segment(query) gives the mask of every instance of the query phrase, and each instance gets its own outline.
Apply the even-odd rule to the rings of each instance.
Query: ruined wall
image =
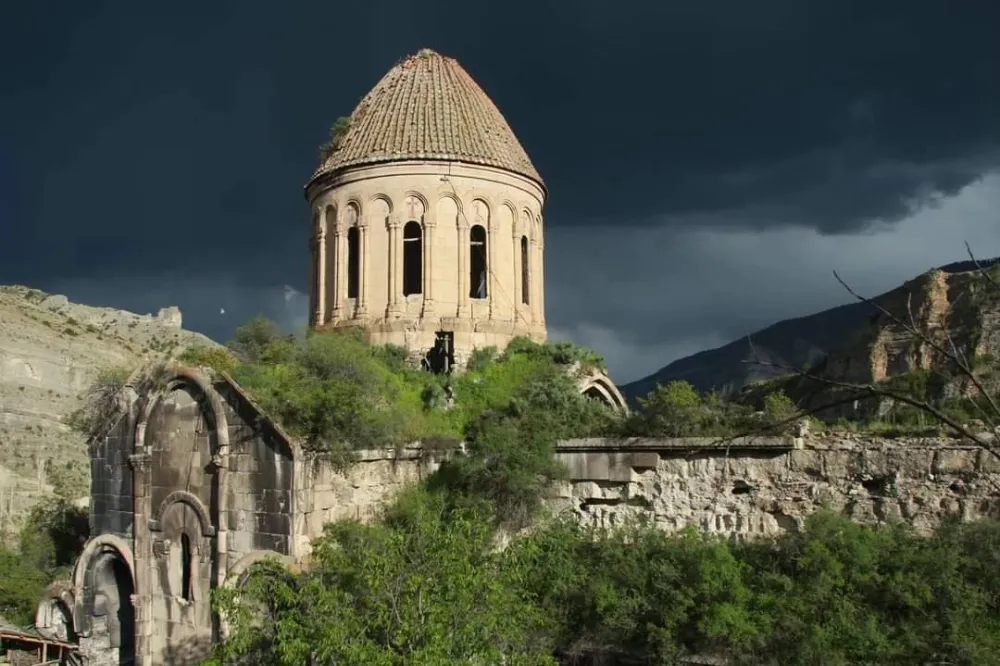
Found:
[[[241,557],[258,550],[269,550],[284,555],[292,553],[291,525],[293,486],[293,454],[283,435],[267,422],[259,419],[257,411],[245,395],[228,383],[219,381],[214,387],[222,398],[228,425],[229,440],[228,471],[226,499],[227,541],[228,563],[233,564]]]
[[[91,535],[112,534],[131,541],[133,530],[133,476],[128,457],[133,453],[136,407],[134,401],[127,412],[113,425],[105,437],[93,440],[90,445],[91,487],[89,513]]]
[[[382,509],[393,500],[400,491],[417,483],[438,468],[446,453],[441,451],[431,452],[417,445],[398,450],[360,451],[356,460],[348,469],[342,471],[321,460],[315,459],[304,463],[303,488],[297,495],[295,533],[300,536],[302,552],[308,552],[308,541],[321,535],[325,524],[345,519],[371,521],[378,517]]]
[[[1000,462],[979,448],[955,439],[888,439],[848,433],[827,433],[801,438],[761,438],[736,441],[727,451],[704,439],[631,440],[626,444],[602,440],[575,440],[561,443],[557,455],[570,469],[572,479],[556,488],[548,502],[555,511],[568,512],[586,525],[614,526],[633,516],[646,516],[661,528],[672,531],[690,525],[707,532],[751,537],[775,535],[800,528],[808,515],[824,507],[866,523],[903,521],[926,533],[948,516],[956,515],[966,520],[1000,515],[1000,494],[992,483],[1000,470]]]

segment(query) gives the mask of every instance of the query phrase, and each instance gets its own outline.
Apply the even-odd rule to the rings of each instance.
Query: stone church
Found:
[[[37,612],[36,627],[47,636],[79,646],[79,656],[87,664],[183,664],[197,662],[226,632],[209,606],[212,589],[237,584],[252,563],[272,555],[292,566],[303,561],[325,522],[345,518],[370,518],[394,491],[417,480],[437,464],[416,451],[391,458],[362,452],[358,468],[340,474],[313,460],[227,376],[210,377],[198,369],[174,365],[153,381],[136,379],[125,389],[119,417],[104,437],[91,441],[90,538],[69,580],[51,585]],[[432,369],[460,368],[474,348],[494,345],[502,349],[516,335],[545,340],[543,207],[547,196],[544,183],[497,107],[456,61],[424,49],[394,66],[361,101],[304,189],[311,210],[310,315],[314,328],[360,326],[373,344],[398,344]],[[624,410],[624,399],[607,376],[598,373],[580,380],[580,391]]]

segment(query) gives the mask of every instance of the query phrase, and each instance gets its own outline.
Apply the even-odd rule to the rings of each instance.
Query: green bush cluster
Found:
[[[575,408],[573,420],[560,424],[559,436],[584,436],[611,420],[604,409],[579,395],[565,370],[576,363],[582,367],[604,366],[600,356],[570,343],[540,344],[526,338],[516,338],[501,355],[495,347],[475,351],[465,373],[449,376],[436,375],[408,365],[407,350],[398,346],[368,346],[358,329],[311,333],[301,339],[282,334],[275,324],[259,317],[239,328],[226,349],[190,348],[179,357],[181,361],[228,372],[270,416],[303,442],[307,449],[346,465],[356,449],[397,447],[413,441],[470,441],[473,448],[493,437],[490,423],[501,415],[511,416],[505,427],[530,421],[517,415],[540,400],[539,392]]]
[[[802,532],[740,544],[689,531],[671,536],[644,524],[603,532],[563,521],[551,522],[497,549],[490,517],[474,507],[450,508],[441,496],[419,489],[408,493],[382,524],[364,526],[353,523],[332,524],[314,546],[312,566],[295,575],[273,563],[254,571],[246,588],[217,595],[217,606],[234,628],[230,641],[218,649],[213,663],[333,663],[429,665],[451,663],[553,664],[587,655],[610,662],[627,655],[630,663],[669,664],[688,654],[725,656],[731,663],[779,666],[946,663],[958,666],[995,663],[1000,641],[1000,583],[994,573],[1000,557],[1000,524],[948,525],[929,539],[900,528],[872,529],[831,514],[813,515]]]
[[[79,508],[63,499],[52,498],[36,505],[29,515],[15,543],[0,546],[0,616],[19,626],[29,625],[33,620],[34,614],[45,587],[55,579],[67,576],[89,537],[89,527],[86,509]]]
[[[659,385],[646,396],[638,399],[638,409],[620,425],[619,432],[627,436],[662,437],[722,437],[763,432],[778,434],[785,432],[800,410],[780,389],[761,395],[758,404],[723,400],[718,393],[699,394],[687,381],[676,380],[664,385]]]

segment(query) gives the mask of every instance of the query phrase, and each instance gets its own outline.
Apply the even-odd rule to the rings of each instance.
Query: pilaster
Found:
[[[368,223],[358,224],[359,233],[358,246],[359,255],[358,258],[358,277],[359,281],[358,290],[358,298],[356,312],[356,316],[361,317],[367,316],[368,310],[367,304],[368,300],[367,246],[368,227]]]
[[[433,283],[434,271],[433,261],[434,253],[433,249],[436,226],[436,222],[425,217],[425,221],[423,225],[423,261],[424,265],[423,270],[423,301],[422,316],[426,317],[434,313]]]
[[[345,252],[345,234],[343,229],[338,224],[334,228],[333,257],[333,272],[334,276],[332,292],[332,313],[331,320],[338,321],[344,318],[343,306],[346,289],[342,289],[344,282],[341,277],[343,272],[342,267],[346,265],[347,252]]]
[[[152,666],[151,639],[153,628],[152,615],[151,558],[150,534],[147,526],[151,517],[150,496],[150,455],[143,450],[129,456],[128,462],[132,469],[133,489],[133,547],[135,586],[134,594],[132,598],[135,617],[135,658],[137,666]],[[141,441],[141,430],[138,439]]]
[[[317,266],[317,282],[316,286],[317,292],[314,320],[317,326],[322,326],[326,320],[326,281],[327,283],[326,260],[327,251],[326,242],[326,229],[321,225],[317,231],[316,238],[317,252],[316,250]]]
[[[498,277],[496,271],[497,266],[496,257],[496,246],[499,234],[495,215],[490,215],[487,230],[487,267],[489,319],[494,319],[496,313],[499,308],[496,302],[500,288]]]
[[[469,276],[469,225],[466,220],[460,219],[457,226],[458,242],[458,302],[457,317],[462,318],[468,317],[470,313],[469,302],[468,303],[470,285],[468,280]]]
[[[401,223],[397,215],[390,215],[388,222],[389,240],[389,296],[388,317],[397,319],[402,313],[400,303],[400,298],[402,290],[402,243],[400,237]]]

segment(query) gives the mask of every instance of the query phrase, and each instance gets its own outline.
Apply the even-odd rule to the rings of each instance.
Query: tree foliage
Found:
[[[295,664],[320,663],[410,664],[465,663],[552,664],[554,655],[563,658],[631,656],[635,663],[669,664],[688,654],[726,655],[734,664],[815,665],[947,663],[957,665],[992,664],[1000,644],[1000,584],[993,573],[1000,557],[1000,524],[947,525],[929,539],[899,527],[877,529],[858,525],[841,516],[821,513],[809,518],[802,532],[741,544],[690,531],[672,535],[640,523],[605,532],[564,521],[549,522],[501,550],[494,547],[491,517],[474,508],[450,509],[439,495],[416,489],[380,525],[333,524],[316,544],[311,569],[301,574],[280,573],[280,591],[274,589],[278,569],[265,566],[250,576],[256,582],[217,601],[224,615],[233,620],[249,601],[272,612],[260,625],[245,624],[216,655],[217,663],[233,663],[252,654],[257,663]]]
[[[51,498],[33,507],[14,546],[0,547],[0,615],[18,625],[30,625],[44,588],[55,579],[68,575],[89,536],[89,526],[86,510],[76,507],[63,499]]]

